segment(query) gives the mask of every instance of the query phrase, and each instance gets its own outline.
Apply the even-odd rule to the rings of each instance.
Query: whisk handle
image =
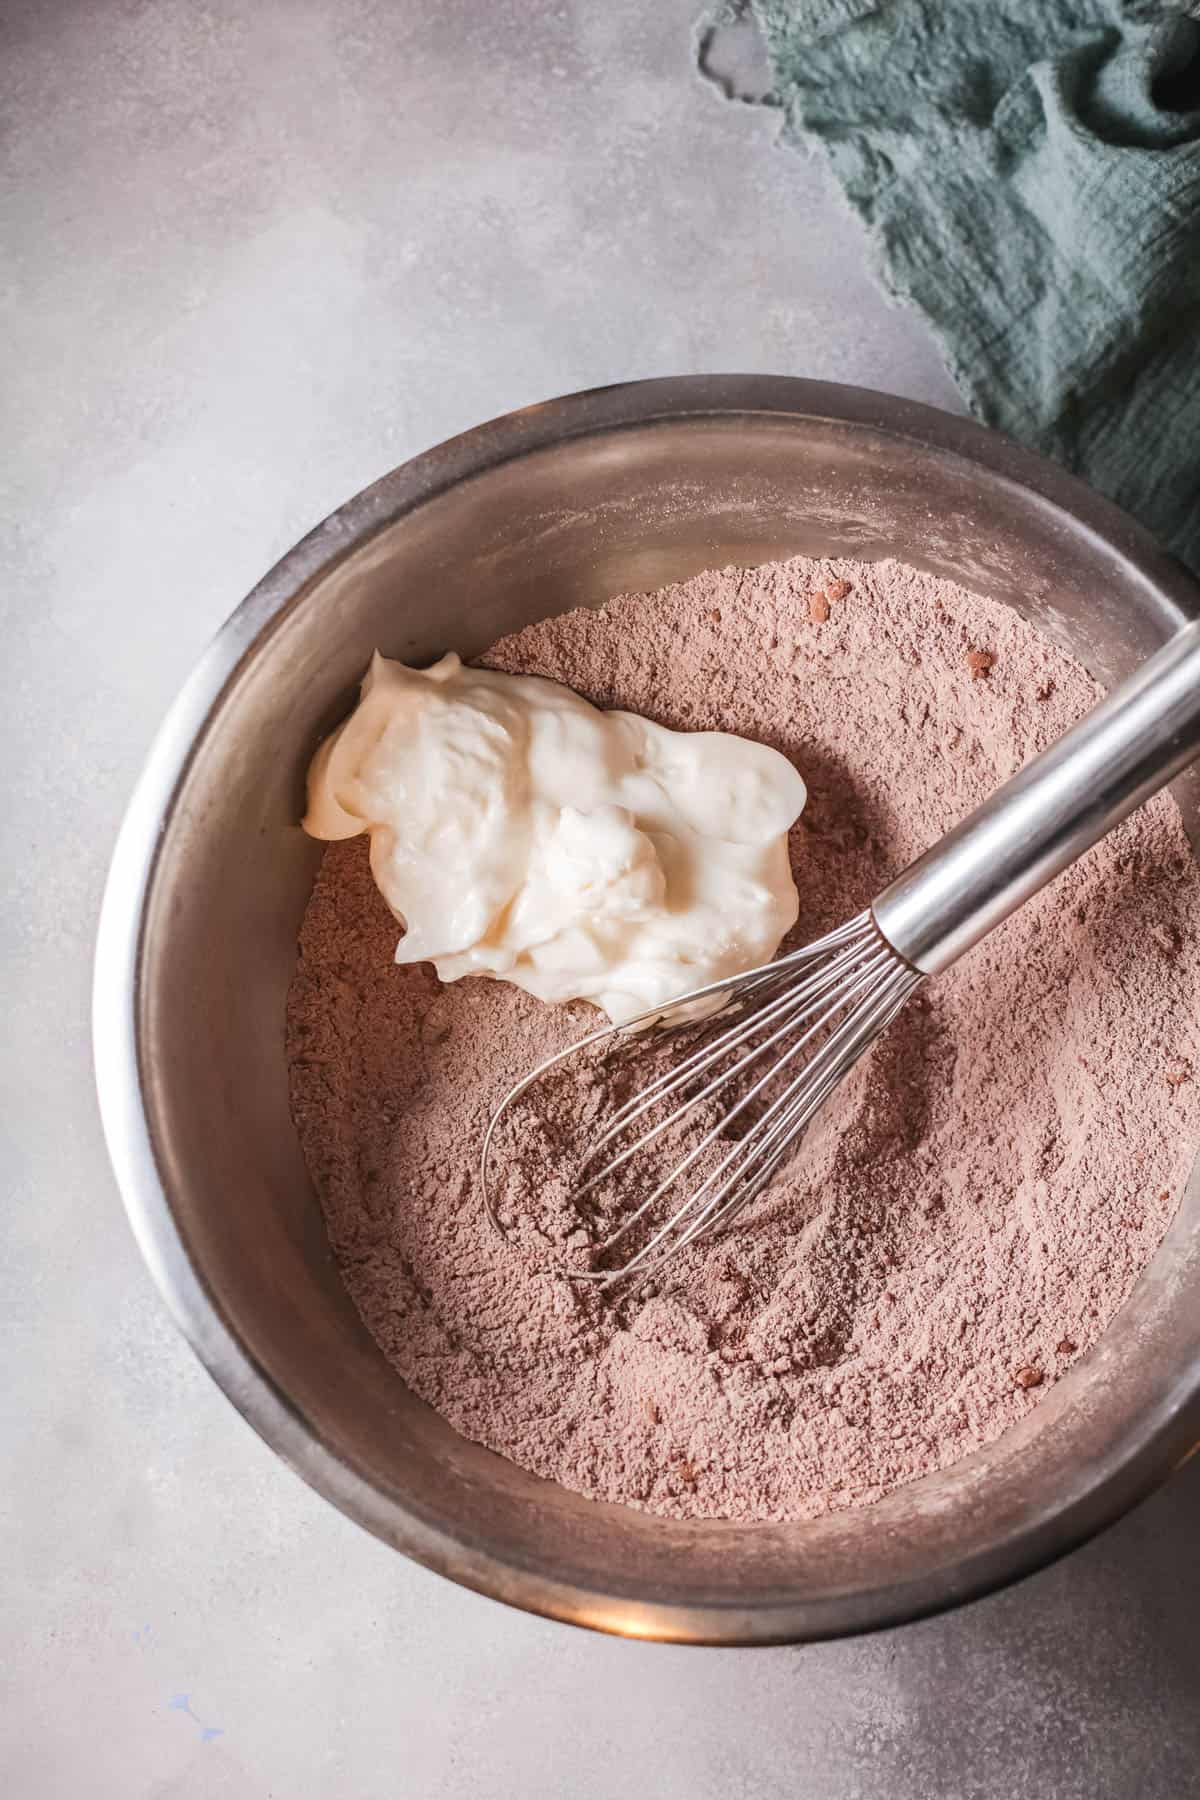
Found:
[[[1014,775],[984,804],[923,855],[876,898],[872,910],[878,928],[900,955],[925,974],[944,970],[1200,754],[1200,620],[1185,627],[1065,735]]]

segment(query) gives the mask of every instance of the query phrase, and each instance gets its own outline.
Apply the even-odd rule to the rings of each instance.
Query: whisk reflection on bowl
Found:
[[[1200,622],[1189,625],[1064,736],[1004,784],[993,797],[906,870],[852,921],[774,962],[689,993],[620,1027],[603,1026],[537,1067],[511,1089],[490,1121],[480,1157],[484,1205],[503,1233],[488,1173],[500,1120],[540,1081],[589,1047],[608,1041],[636,1053],[659,1044],[665,1031],[689,1033],[689,1048],[613,1108],[577,1162],[571,1200],[578,1207],[620,1175],[629,1181],[629,1208],[594,1248],[591,1269],[569,1272],[604,1289],[640,1287],[686,1246],[727,1227],[763,1191],[817,1112],[927,977],[941,972],[1200,754]],[[670,1145],[685,1121],[703,1107],[717,1114],[693,1144],[639,1181],[652,1145]],[[622,1261],[615,1254],[641,1227],[641,1241]]]

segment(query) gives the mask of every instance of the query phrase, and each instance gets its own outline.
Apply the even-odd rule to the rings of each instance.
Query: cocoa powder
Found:
[[[914,1002],[811,1128],[793,1162],[730,1235],[688,1253],[657,1291],[618,1311],[561,1273],[586,1238],[567,1200],[571,1151],[604,1093],[588,1068],[533,1115],[503,1182],[514,1238],[505,1243],[484,1215],[475,1175],[480,1138],[491,1109],[519,1074],[597,1022],[586,1005],[551,1010],[506,985],[480,979],[442,988],[429,968],[393,965],[398,927],[372,884],[362,840],[327,849],[303,925],[287,1020],[293,1113],[344,1280],[369,1328],[406,1382],[463,1433],[571,1489],[674,1516],[786,1520],[865,1503],[990,1441],[1030,1409],[1096,1340],[1145,1267],[1175,1209],[1200,1133],[1200,877],[1173,801],[1160,796]],[[675,728],[736,730],[782,749],[809,782],[810,802],[791,839],[803,942],[860,909],[889,877],[1096,701],[1087,673],[1009,610],[900,565],[796,561],[766,568],[706,573],[683,585],[547,620],[495,645],[489,665],[562,679],[599,704],[638,711]]]

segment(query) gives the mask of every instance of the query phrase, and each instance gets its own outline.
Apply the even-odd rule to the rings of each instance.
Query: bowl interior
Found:
[[[463,1440],[406,1389],[371,1341],[342,1289],[289,1117],[284,1048],[285,997],[318,851],[298,830],[305,768],[317,738],[345,712],[371,649],[419,662],[452,647],[469,656],[526,621],[732,563],[758,563],[793,554],[895,556],[1014,605],[1107,680],[1120,675],[1171,633],[1186,602],[1110,530],[1097,529],[1005,470],[1003,447],[989,469],[922,422],[897,431],[815,410],[717,410],[592,424],[545,442],[487,443],[448,473],[432,457],[348,507],[235,622],[245,649],[204,706],[203,726],[166,810],[142,915],[135,1018],[143,1104],[166,1206],[162,1220],[143,1222],[143,1237],[173,1232],[195,1287],[178,1305],[202,1353],[243,1411],[327,1494],[389,1541],[473,1586],[570,1619],[646,1635],[741,1641],[820,1635],[903,1618],[1004,1578],[1078,1539],[1162,1474],[1200,1368],[1200,1196],[1195,1178],[1166,1245],[1104,1340],[1022,1425],[985,1451],[870,1508],[790,1526],[674,1523],[579,1498]]]

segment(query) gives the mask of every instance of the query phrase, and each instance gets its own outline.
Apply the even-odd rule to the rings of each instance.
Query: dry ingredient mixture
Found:
[[[1174,802],[1161,795],[915,1000],[815,1123],[788,1169],[726,1237],[687,1252],[656,1291],[619,1310],[551,1270],[571,1223],[554,1211],[564,1156],[590,1095],[557,1097],[525,1139],[507,1194],[521,1221],[507,1244],[484,1216],[475,1172],[487,1116],[520,1073],[597,1023],[586,1004],[553,1008],[486,978],[441,986],[428,966],[394,966],[397,925],[372,883],[363,839],[329,846],[305,917],[287,1019],[293,1113],[344,1280],[371,1331],[406,1382],[462,1433],[572,1489],[680,1518],[793,1519],[866,1503],[985,1444],[1019,1419],[1100,1334],[1152,1255],[1176,1207],[1200,1131],[1200,879]],[[1006,609],[902,565],[795,561],[706,573],[683,585],[560,616],[501,641],[484,660],[494,668],[558,678],[601,706],[624,708],[680,730],[730,730],[771,744],[795,762],[811,794],[790,846],[803,909],[791,942],[814,937],[859,909],[900,868],[1096,701],[1098,689],[1081,667]]]

